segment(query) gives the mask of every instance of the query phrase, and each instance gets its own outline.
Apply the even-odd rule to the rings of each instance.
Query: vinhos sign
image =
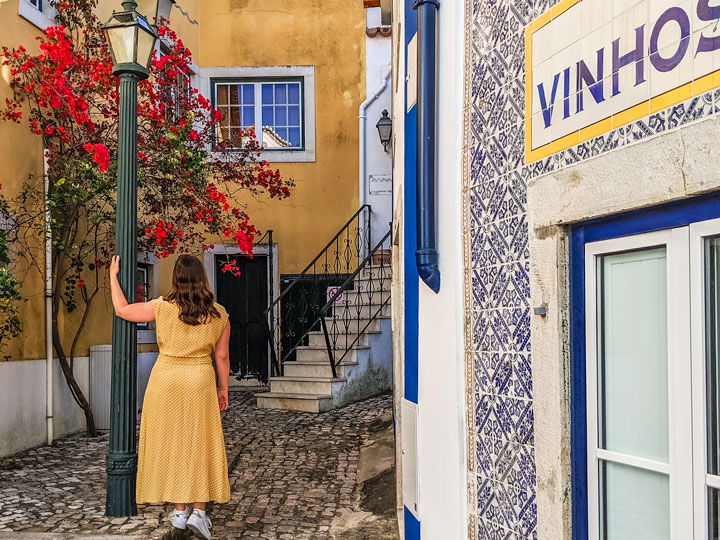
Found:
[[[720,86],[720,6],[716,0],[564,0],[529,24],[526,30],[526,162],[532,162],[570,147],[716,87]]]

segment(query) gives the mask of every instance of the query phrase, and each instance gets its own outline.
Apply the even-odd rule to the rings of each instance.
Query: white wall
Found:
[[[382,116],[382,111],[387,109],[392,119],[392,84],[389,83],[382,94],[369,106],[366,112],[367,119],[365,136],[366,140],[366,202],[372,206],[372,224],[371,235],[373,248],[389,229],[389,224],[392,219],[392,193],[378,194],[372,193],[374,187],[369,177],[392,177],[392,150],[389,145],[387,153],[381,144],[376,124]],[[389,70],[391,64],[392,42],[391,38],[378,35],[374,38],[366,37],[366,95],[371,95],[383,81]]]
[[[404,401],[396,401],[396,414],[399,418],[398,446],[404,438],[408,451],[405,456],[398,452],[398,475],[403,483],[398,490],[405,504],[412,508],[415,468],[418,494],[417,516],[420,520],[422,540],[453,540],[467,537],[466,455],[464,355],[463,265],[462,246],[462,179],[464,18],[463,6],[444,3],[439,16],[438,77],[437,198],[439,264],[442,277],[441,291],[437,296],[421,282],[419,289],[419,395],[416,420],[407,416],[414,414],[415,407],[400,406]],[[395,156],[395,220],[402,222],[405,183],[416,179],[404,177],[404,108],[405,36],[401,33],[394,38],[399,41],[396,71],[393,75],[394,102]],[[403,297],[406,293],[403,269],[399,264],[404,258],[404,239],[401,226],[397,229],[393,292],[393,320],[395,348],[396,395],[403,395],[403,359],[404,328]],[[405,432],[417,421],[417,460],[411,464],[412,445]],[[404,6],[396,6],[394,31],[404,27]]]
[[[419,411],[418,426],[419,484],[419,514],[423,540],[445,540],[467,538],[465,402],[464,363],[463,254],[462,229],[462,162],[464,79],[464,8],[462,4],[445,2],[438,14],[438,94],[437,169],[436,182],[438,226],[437,243],[441,276],[441,289],[437,296],[421,281],[419,295]]]
[[[46,443],[46,402],[45,395],[46,361],[43,359],[0,363],[0,458]],[[71,395],[58,361],[54,360],[53,373],[54,437],[58,437],[85,430],[85,419],[84,414]],[[77,381],[87,397],[89,382],[88,357],[74,359],[74,371]]]

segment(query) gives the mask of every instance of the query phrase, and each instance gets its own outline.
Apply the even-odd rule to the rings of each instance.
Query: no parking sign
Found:
[[[330,301],[336,293],[340,290],[340,286],[335,286],[331,287],[328,287],[327,292],[327,301]],[[343,299],[343,293],[340,293],[337,297],[334,302],[336,304],[341,303]]]

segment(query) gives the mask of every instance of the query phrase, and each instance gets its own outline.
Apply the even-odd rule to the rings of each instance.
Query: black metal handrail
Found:
[[[371,205],[363,205],[343,226],[301,273],[287,286],[265,311],[265,319],[267,323],[267,335],[270,347],[273,374],[278,377],[283,371],[282,367],[285,362],[293,359],[296,349],[307,342],[309,333],[320,325],[317,314],[327,299],[329,287],[341,285],[363,259],[371,242]]]
[[[337,368],[366,333],[369,327],[380,317],[391,298],[391,291],[385,287],[391,282],[390,244],[391,230],[389,230],[379,242],[320,310],[319,315],[333,377],[337,378]],[[336,361],[337,355],[341,351],[341,356]],[[328,329],[328,319],[331,323]],[[353,302],[349,299],[353,295]]]

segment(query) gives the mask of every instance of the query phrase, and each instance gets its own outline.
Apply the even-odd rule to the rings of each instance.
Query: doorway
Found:
[[[267,256],[256,256],[252,258],[240,256],[233,256],[241,275],[221,271],[227,260],[227,255],[215,255],[215,271],[218,302],[225,307],[228,312],[231,326],[230,347],[230,360],[231,370],[239,379],[256,379],[264,383],[268,377],[268,347],[266,323],[264,313],[268,306],[268,263]]]

